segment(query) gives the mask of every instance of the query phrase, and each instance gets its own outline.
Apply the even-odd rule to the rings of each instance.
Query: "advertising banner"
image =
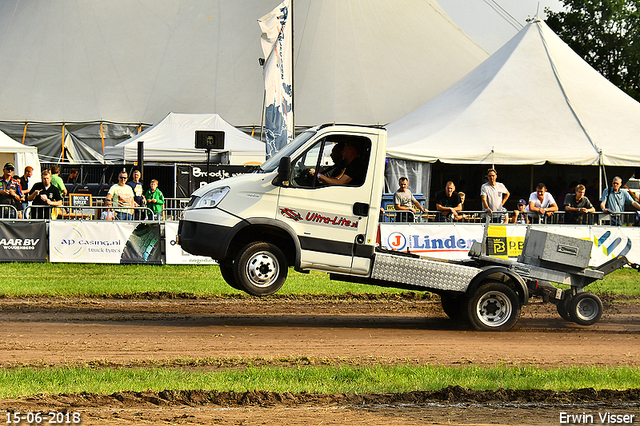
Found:
[[[176,192],[179,197],[188,198],[194,191],[210,182],[212,182],[251,172],[255,170],[256,166],[229,165],[215,164],[209,165],[209,171],[207,175],[207,164],[198,164],[196,165],[176,165],[177,175],[177,179]]]
[[[162,264],[160,228],[160,223],[135,223],[112,221],[98,222],[52,221],[50,225],[50,262],[85,263],[117,263],[126,264],[135,263]]]
[[[208,257],[191,255],[183,250],[180,245],[176,243],[176,238],[178,231],[178,222],[165,222],[165,239],[166,263],[169,264],[217,264],[217,262]]]
[[[484,229],[484,225],[458,225],[446,224],[410,225],[380,224],[381,246],[393,250],[406,251],[431,257],[446,259],[468,259],[467,253],[473,241],[482,241]],[[566,236],[593,241],[590,266],[598,266],[619,255],[625,255],[631,263],[640,263],[640,228],[632,227],[574,226],[562,225],[536,225],[535,229]],[[487,255],[505,259],[515,259],[521,254],[528,226],[516,225],[489,225],[486,244]]]
[[[0,262],[47,262],[47,241],[46,226],[45,222],[40,221],[36,222],[23,221],[17,222],[0,222]]]

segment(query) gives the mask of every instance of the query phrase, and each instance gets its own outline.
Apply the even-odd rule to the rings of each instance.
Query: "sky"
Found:
[[[561,0],[437,0],[440,5],[456,24],[460,27],[475,41],[491,55],[509,40],[527,23],[525,19],[534,17],[539,9],[539,15],[544,19],[544,11],[547,6],[554,11],[563,10]],[[511,21],[502,17],[495,9],[500,9],[500,7],[515,19],[512,26]]]

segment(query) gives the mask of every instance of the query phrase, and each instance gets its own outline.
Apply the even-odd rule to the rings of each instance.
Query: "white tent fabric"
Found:
[[[237,129],[216,114],[189,114],[169,113],[163,120],[136,136],[113,147],[107,148],[105,157],[107,161],[120,161],[133,162],[137,160],[138,141],[144,141],[144,160],[150,162],[188,163],[195,162],[207,162],[207,154],[205,149],[195,149],[195,130],[216,130],[225,132],[224,151],[230,151],[230,163],[240,165],[250,162],[263,163],[265,158],[265,143],[257,140]],[[219,151],[212,149],[212,154]]]
[[[546,162],[561,164],[588,165],[637,166],[640,162],[640,104],[624,93],[594,70],[575,53],[543,21],[535,20],[527,25],[512,39],[483,63],[440,95],[412,112],[388,125],[389,140],[388,157],[417,161],[471,164],[542,164]]]
[[[257,19],[276,7],[278,0],[84,0],[2,0],[0,9],[0,122],[68,122],[107,121],[117,123],[158,123],[168,112],[203,113],[214,111],[236,125],[260,125],[263,99],[262,69],[257,61],[262,56]],[[294,88],[296,125],[303,126],[326,122],[387,123],[400,117],[432,98],[477,66],[488,54],[457,27],[434,0],[295,0]]]
[[[23,175],[26,166],[30,166],[34,168],[32,179],[32,183],[39,182],[41,179],[41,170],[38,155],[37,148],[24,145],[15,141],[4,133],[0,132],[0,156],[5,159],[14,163],[15,169],[14,177],[18,177]],[[0,167],[4,167],[4,162],[1,163]]]

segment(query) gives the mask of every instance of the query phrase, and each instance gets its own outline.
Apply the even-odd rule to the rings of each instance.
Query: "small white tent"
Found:
[[[216,130],[225,132],[224,151],[230,151],[230,164],[261,163],[265,160],[265,143],[257,140],[237,129],[216,114],[191,114],[169,113],[163,120],[147,129],[138,135],[123,142],[113,147],[107,148],[105,157],[107,161],[121,161],[132,162],[137,160],[138,141],[144,141],[144,160],[150,162],[165,162],[178,163],[207,162],[207,150],[195,148],[195,130]],[[212,149],[212,154],[219,151]]]
[[[387,126],[389,134],[388,155],[392,158],[425,162],[441,161],[447,163],[472,164],[542,164],[546,162],[561,164],[589,165],[636,166],[640,163],[640,104],[620,90],[592,68],[575,53],[542,21],[536,20],[530,23],[498,51],[466,76],[431,101]]]
[[[15,168],[14,176],[17,177],[23,175],[25,167],[30,165],[34,170],[32,180],[33,183],[40,181],[41,170],[38,155],[37,148],[21,144],[15,141],[4,133],[0,132],[0,167],[3,167],[5,163],[10,162],[14,164]]]

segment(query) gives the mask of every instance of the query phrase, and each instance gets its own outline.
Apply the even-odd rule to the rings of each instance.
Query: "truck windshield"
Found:
[[[264,172],[271,172],[277,169],[279,165],[280,159],[284,157],[290,157],[295,152],[311,138],[316,132],[315,130],[311,130],[303,132],[299,135],[292,141],[260,166],[261,170]]]

